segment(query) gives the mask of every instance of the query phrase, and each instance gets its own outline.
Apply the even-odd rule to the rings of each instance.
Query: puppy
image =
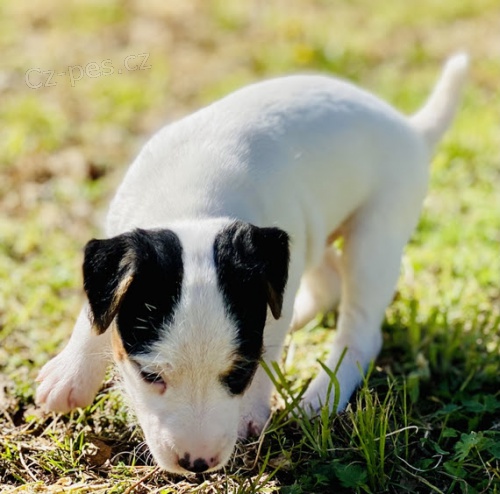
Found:
[[[83,275],[87,298],[67,347],[40,371],[37,401],[50,410],[62,412],[90,405],[104,377],[109,355],[113,354],[127,394],[156,461],[163,469],[180,474],[218,470],[228,461],[237,439],[260,432],[269,416],[272,383],[259,365],[260,358],[269,363],[279,359],[288,328],[301,326],[321,311],[332,309],[340,300],[338,326],[326,367],[337,372],[340,394],[328,393],[330,378],[322,369],[303,396],[302,405],[313,416],[323,404],[343,410],[362,377],[361,373],[377,355],[381,346],[381,322],[396,286],[403,249],[416,225],[426,191],[432,151],[451,122],[466,73],[467,57],[459,54],[449,60],[431,97],[419,112],[408,119],[372,95],[344,81],[322,76],[289,76],[251,85],[159,131],[144,147],[126,175],[110,207],[105,240],[91,240],[85,248]],[[333,250],[332,239],[343,236],[342,253]]]

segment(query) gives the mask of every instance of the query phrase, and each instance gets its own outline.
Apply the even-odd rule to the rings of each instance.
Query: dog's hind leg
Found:
[[[323,313],[337,307],[340,299],[341,289],[340,266],[340,261],[339,254],[334,246],[328,246],[325,250],[321,263],[305,272],[301,280],[300,287],[294,303],[293,318],[291,326],[293,330],[301,328],[316,317],[317,313]]]
[[[322,405],[327,403],[332,410],[336,404],[337,410],[342,410],[346,405],[352,393],[360,382],[371,361],[378,355],[382,343],[381,326],[385,310],[392,299],[399,273],[401,259],[404,247],[417,222],[420,196],[417,191],[406,191],[408,197],[387,194],[358,211],[348,222],[344,231],[344,249],[341,257],[342,295],[340,306],[338,327],[326,365],[331,371],[338,370],[336,375],[340,386],[340,396],[336,396],[328,374],[323,368],[310,385],[304,396],[302,406],[312,414],[316,413]],[[400,204],[399,208],[394,208],[394,204]]]
[[[47,363],[41,370],[37,378],[39,385],[36,396],[37,403],[49,411],[67,412],[74,408],[87,406],[91,404],[104,378],[107,366],[111,360],[111,330],[99,335],[93,331],[88,315],[88,309],[84,306],[77,320],[70,340],[62,352]]]

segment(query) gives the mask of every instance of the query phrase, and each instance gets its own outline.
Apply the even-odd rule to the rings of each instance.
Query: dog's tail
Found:
[[[465,81],[468,67],[468,55],[464,53],[460,53],[453,56],[446,62],[442,74],[429,98],[423,107],[409,119],[412,125],[425,139],[431,149],[437,144],[451,123],[455,114],[460,99],[461,91]]]

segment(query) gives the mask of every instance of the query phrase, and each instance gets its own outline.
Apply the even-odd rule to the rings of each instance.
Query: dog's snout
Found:
[[[183,468],[188,471],[195,473],[200,473],[204,472],[218,464],[218,457],[211,457],[208,461],[200,457],[191,462],[191,456],[189,453],[185,453],[183,457],[178,459],[178,464]]]

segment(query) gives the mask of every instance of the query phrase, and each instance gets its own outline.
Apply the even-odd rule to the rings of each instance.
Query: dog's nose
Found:
[[[201,473],[208,470],[209,466],[207,462],[203,458],[199,458],[191,462],[189,453],[186,453],[183,458],[180,458],[178,462],[181,467],[191,472],[197,473]]]
[[[178,459],[178,464],[184,469],[194,473],[201,473],[216,465],[218,462],[217,458],[212,458],[208,461],[200,457],[191,462],[191,458],[189,453],[185,453],[183,457]]]

